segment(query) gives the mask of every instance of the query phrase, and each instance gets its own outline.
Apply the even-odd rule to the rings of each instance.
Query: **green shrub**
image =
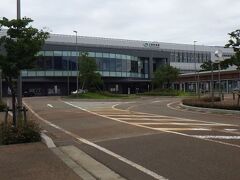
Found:
[[[208,96],[206,97],[202,97],[201,96],[200,101],[208,102],[212,102],[212,98]],[[213,97],[213,102],[217,102],[221,101],[221,98],[219,97]]]
[[[208,98],[202,98],[199,100],[195,98],[193,99],[183,99],[182,102],[185,106],[186,105],[199,107],[208,108],[225,109],[228,110],[240,110],[240,106],[234,105],[234,104],[218,103],[220,101],[219,98],[220,97],[215,97],[214,100],[216,102],[212,103],[210,97],[210,102]]]
[[[10,123],[4,124],[6,123],[1,123],[0,126],[0,144],[5,145],[11,144],[28,143],[33,142],[37,142],[41,140],[40,131],[39,125],[36,122],[32,121],[28,121],[26,124],[21,126],[15,127]]]
[[[154,96],[189,96],[193,94],[177,90],[169,89],[155,89],[155,90],[148,92],[137,94],[139,95]]]
[[[90,92],[78,94],[73,94],[68,97],[70,98],[85,99],[107,99],[122,98],[129,98],[133,96],[131,96],[120,94],[116,94],[104,91],[105,92]]]
[[[7,107],[7,106],[1,99],[0,101],[0,112],[4,111]]]

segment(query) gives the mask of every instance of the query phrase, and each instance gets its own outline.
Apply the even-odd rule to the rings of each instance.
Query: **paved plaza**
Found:
[[[240,174],[238,170],[240,163],[240,131],[239,127],[240,123],[240,119],[239,114],[224,113],[198,112],[181,108],[179,104],[181,100],[180,98],[154,98],[146,97],[130,100],[76,100],[62,99],[58,97],[26,98],[25,102],[31,110],[31,114],[32,118],[38,118],[42,128],[46,130],[47,135],[52,138],[57,147],[64,146],[74,146],[76,147],[121,176],[126,179],[138,180],[159,179],[201,179],[208,180],[216,179],[223,180],[227,179],[236,180],[240,178]]]

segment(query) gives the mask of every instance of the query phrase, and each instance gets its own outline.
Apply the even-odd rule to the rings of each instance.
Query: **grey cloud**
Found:
[[[211,45],[224,45],[228,38],[227,33],[239,28],[240,16],[239,8],[240,4],[239,0],[188,0],[124,0],[71,0],[65,1],[49,0],[22,0],[22,15],[30,17],[35,20],[34,25],[40,28],[47,26],[56,33],[72,34],[72,30],[78,30],[80,35],[109,37],[131,39],[135,39],[172,42],[181,43],[191,43],[196,39],[200,44]],[[1,2],[0,11],[0,17],[4,16],[14,18],[16,14],[15,9],[15,0],[9,0],[6,2]]]

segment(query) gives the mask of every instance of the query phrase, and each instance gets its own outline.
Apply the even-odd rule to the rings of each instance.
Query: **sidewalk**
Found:
[[[3,180],[77,180],[82,179],[75,174],[72,170],[44,144],[40,142],[40,143],[23,144],[3,146],[0,146],[0,179]]]

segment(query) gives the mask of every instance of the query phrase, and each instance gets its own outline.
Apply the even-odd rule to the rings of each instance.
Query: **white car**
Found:
[[[72,91],[71,94],[80,94],[87,93],[87,90],[79,89],[78,90]]]

